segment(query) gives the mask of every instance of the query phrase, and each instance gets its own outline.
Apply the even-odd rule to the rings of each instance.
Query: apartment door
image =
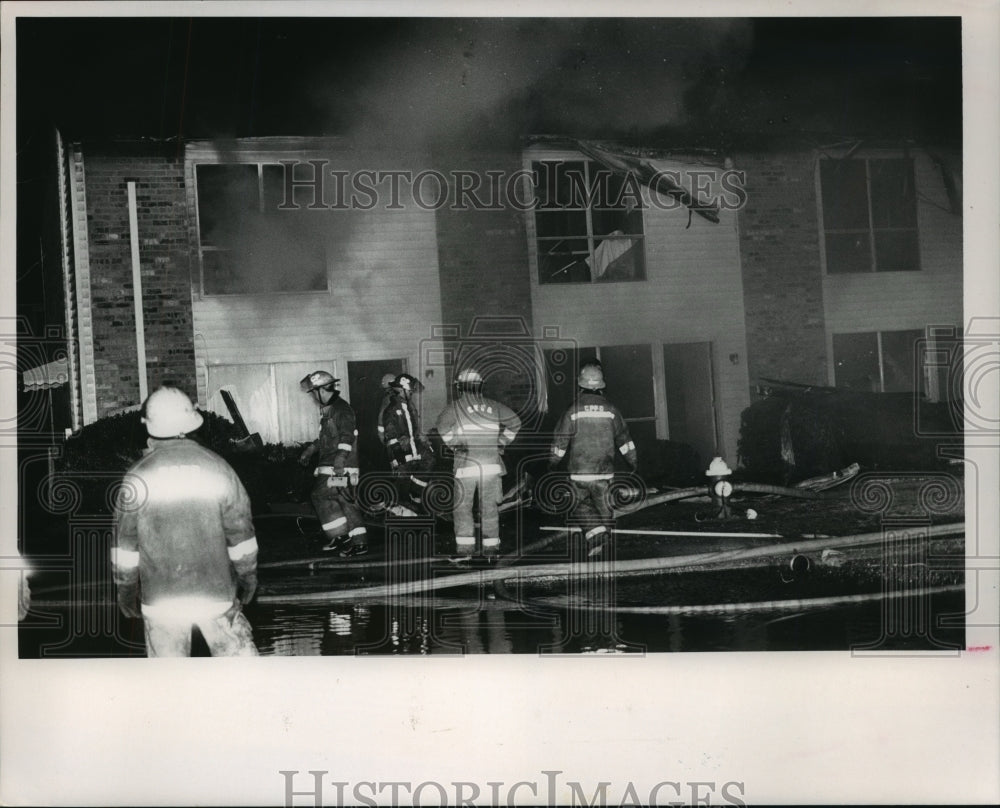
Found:
[[[355,412],[357,421],[359,458],[362,471],[384,470],[388,469],[388,464],[377,434],[377,421],[378,409],[383,396],[381,381],[383,375],[390,373],[397,375],[405,371],[404,359],[384,359],[386,360],[348,361],[348,388],[350,392],[350,402]]]
[[[723,451],[718,429],[713,378],[712,351],[710,342],[664,344],[663,349],[668,425],[668,436],[670,440],[690,444],[698,453],[702,463],[706,466],[713,456]]]

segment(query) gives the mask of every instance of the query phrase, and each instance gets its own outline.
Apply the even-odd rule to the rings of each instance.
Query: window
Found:
[[[324,239],[315,213],[304,205],[297,210],[280,210],[284,192],[284,167],[276,164],[201,164],[196,166],[199,238],[201,261],[201,292],[206,295],[249,294],[282,292],[327,291],[327,275]]]
[[[917,392],[925,395],[923,367],[924,363],[924,330],[913,330],[840,334],[833,335],[833,346],[836,386],[870,392]]]
[[[555,422],[576,399],[579,368],[588,361],[598,359],[602,364],[609,400],[619,408],[640,453],[654,446],[656,439],[656,419],[653,380],[652,353],[648,344],[583,348],[544,350],[546,369],[549,414]]]
[[[532,162],[536,206],[534,216],[539,284],[629,281],[645,279],[645,270],[641,200],[637,185],[591,161],[579,160],[541,160]]]
[[[319,361],[213,365],[206,366],[207,409],[227,419],[233,420],[220,391],[227,390],[235,402],[250,432],[259,434],[265,443],[281,443],[286,445],[315,440],[319,427],[319,412],[311,396],[305,395],[300,390],[299,381],[318,367],[325,368],[336,376],[338,367],[333,359]]]
[[[864,159],[825,159],[820,162],[821,199],[827,273],[834,274],[881,271],[913,271],[920,270],[917,231],[916,197],[912,159]]]

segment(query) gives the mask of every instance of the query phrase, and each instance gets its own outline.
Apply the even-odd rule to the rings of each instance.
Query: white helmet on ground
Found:
[[[184,392],[177,388],[164,386],[158,389],[148,396],[142,407],[142,421],[146,426],[149,436],[156,438],[170,438],[183,436],[196,430],[203,424],[204,418]]]

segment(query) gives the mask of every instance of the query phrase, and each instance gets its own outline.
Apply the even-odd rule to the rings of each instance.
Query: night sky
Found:
[[[958,142],[961,113],[961,24],[959,18],[634,19],[164,19],[20,19],[17,23],[19,140],[52,121],[70,137],[116,136],[183,137],[346,134],[367,127],[375,133],[438,137],[493,128],[495,137],[545,131],[590,136],[648,137],[663,132],[706,132],[722,143],[739,133],[814,132]]]

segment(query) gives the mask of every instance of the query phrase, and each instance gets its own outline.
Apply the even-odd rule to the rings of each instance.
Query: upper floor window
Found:
[[[324,243],[313,212],[304,205],[297,210],[280,210],[285,189],[284,166],[276,164],[241,163],[237,164],[197,164],[196,171],[199,241],[201,261],[201,292],[206,295],[247,294],[284,292],[327,291],[327,273]]]
[[[920,269],[918,243],[916,201],[913,162],[910,158],[863,158],[859,159],[825,159],[820,161],[820,175],[826,270],[830,274],[882,271],[912,271]]]
[[[581,160],[539,160],[531,162],[535,195],[534,219],[539,284],[645,280],[644,238],[641,203],[637,185],[591,161]]]

